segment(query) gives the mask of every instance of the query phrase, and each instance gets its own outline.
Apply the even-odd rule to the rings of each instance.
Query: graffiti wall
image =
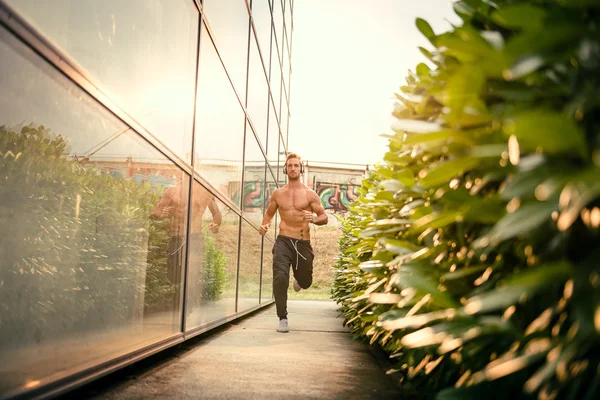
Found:
[[[336,183],[316,181],[315,190],[319,196],[322,204],[326,211],[339,214],[343,214],[348,211],[348,209],[351,203],[358,198],[359,194],[357,185],[353,183],[342,184]]]

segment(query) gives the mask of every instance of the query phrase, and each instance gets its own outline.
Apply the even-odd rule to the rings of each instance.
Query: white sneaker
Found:
[[[293,287],[296,292],[298,292],[302,289],[298,282],[294,278]]]
[[[287,319],[281,319],[279,322],[278,329],[277,327],[277,332],[285,333],[289,332],[288,321]]]

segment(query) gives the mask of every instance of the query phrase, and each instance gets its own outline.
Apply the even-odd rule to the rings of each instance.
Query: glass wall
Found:
[[[5,228],[0,235],[0,312],[0,394],[9,393],[16,388],[62,377],[77,370],[106,361],[179,332],[187,218],[188,175],[65,77],[0,27],[0,84],[3,94],[0,98],[0,176],[0,220]]]
[[[65,390],[76,377],[84,380],[123,366],[139,354],[149,355],[272,302],[272,248],[277,232],[277,216],[266,238],[257,231],[272,192],[286,182],[280,174],[288,128],[289,99],[281,95],[282,65],[289,66],[289,52],[281,52],[282,40],[291,40],[292,13],[290,0],[204,0],[202,17],[194,0],[130,0],[126,2],[82,0],[0,0],[0,221],[5,228],[0,235],[0,397],[43,397],[51,390]]]

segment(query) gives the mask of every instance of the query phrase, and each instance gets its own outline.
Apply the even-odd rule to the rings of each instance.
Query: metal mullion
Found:
[[[263,272],[263,261],[264,257],[265,237],[264,235],[261,235],[261,258],[260,262],[259,283],[259,304],[262,304],[262,294]],[[263,197],[265,200],[263,203],[262,214],[264,216],[267,205],[266,204],[266,190],[268,186],[267,181],[267,173],[271,173],[266,156],[265,159],[265,169],[263,179]]]
[[[280,71],[281,69],[281,59],[279,49],[279,45],[278,47],[279,42],[277,38],[277,35],[273,13],[274,8],[271,8],[271,18],[272,34],[274,37],[276,45],[275,47],[277,50],[278,61],[280,65]],[[273,0],[276,1],[278,0]]]
[[[289,122],[291,115],[291,88],[292,66],[292,61],[293,39],[293,34],[294,33],[290,32],[290,46],[288,56],[289,54],[288,88],[289,92],[288,93],[288,113],[287,134],[286,132],[287,137],[286,140],[289,140],[290,123]],[[293,13],[290,16],[290,21],[293,27]],[[292,9],[291,11],[293,11],[293,7]],[[290,1],[292,0],[287,0]]]
[[[280,132],[280,140],[283,144],[284,142],[285,149],[287,153],[288,147],[287,139],[284,140],[283,132]]]
[[[193,1],[197,8],[200,14],[203,10],[203,6],[201,2],[203,0],[193,0]]]
[[[193,212],[193,194],[194,176],[195,170],[194,166],[195,158],[195,153],[196,125],[198,88],[200,59],[200,46],[202,38],[201,36],[202,28],[201,30],[202,20],[199,13],[198,18],[198,25],[196,51],[196,64],[194,90],[194,101],[193,110],[192,131],[191,158],[192,174],[189,176],[187,218],[186,241],[186,247],[184,267],[184,275],[185,283],[183,287],[182,317],[181,326],[182,331],[185,335],[187,323],[187,297],[189,281],[188,273],[189,269],[190,241]],[[195,1],[200,14],[202,10],[202,5]]]
[[[282,54],[284,49],[285,48],[283,47],[287,45],[288,38],[287,40],[287,25],[285,21],[285,0],[282,0]],[[282,57],[282,64],[283,62],[283,55]],[[288,48],[288,52],[289,50],[289,46],[287,46]]]
[[[267,170],[270,174],[273,179],[276,184],[277,182],[276,177],[274,173],[270,163],[269,163],[267,159]],[[266,181],[266,176],[265,178],[265,183]]]
[[[43,59],[78,86],[101,106],[134,131],[176,165],[189,174],[191,174],[192,169],[191,165],[168,147],[156,136],[149,131],[108,96],[105,92],[85,71],[81,66],[74,61],[71,57],[56,46],[38,30],[25,21],[22,17],[3,1],[0,0],[0,20],[3,26],[27,47],[31,49]]]
[[[236,279],[235,302],[235,312],[238,312],[239,293],[240,271],[241,246],[242,244],[242,229],[244,217],[243,206],[243,189],[245,181],[246,142],[246,134],[249,121],[248,114],[246,111],[245,106],[243,106],[245,114],[243,137],[242,173],[240,191],[240,204],[241,214],[239,219],[238,242],[238,251],[237,258]],[[250,16],[249,17],[248,31],[247,38],[246,81],[245,105],[247,103],[248,93],[248,77],[250,53],[250,35],[251,33]],[[237,91],[235,95],[239,97]],[[221,60],[222,64],[223,60]]]
[[[275,43],[275,47],[277,51],[277,59],[279,67],[280,75],[282,75],[282,65],[278,45],[277,36],[273,14],[274,7],[269,2],[271,11],[271,25],[272,29],[271,48],[271,55],[269,81],[269,90],[271,94],[271,98],[273,97],[271,87],[271,70],[273,53],[272,48],[273,50],[273,40]],[[281,132],[281,127],[280,120],[277,114],[280,114],[280,107],[278,112],[276,109],[276,118],[278,123],[279,129]],[[280,99],[280,105],[281,103],[281,86],[279,95]],[[281,77],[280,84],[281,84],[283,80]],[[272,101],[273,106],[275,107],[274,101]],[[274,0],[272,1],[278,1]]]
[[[286,0],[290,6],[290,32],[292,31],[294,26],[293,21],[293,9],[292,0]]]

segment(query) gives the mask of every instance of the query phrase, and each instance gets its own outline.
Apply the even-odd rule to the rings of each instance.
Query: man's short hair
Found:
[[[285,164],[287,165],[287,161],[288,162],[290,158],[296,158],[301,162],[302,160],[300,156],[296,153],[291,152],[293,153],[288,153]]]

